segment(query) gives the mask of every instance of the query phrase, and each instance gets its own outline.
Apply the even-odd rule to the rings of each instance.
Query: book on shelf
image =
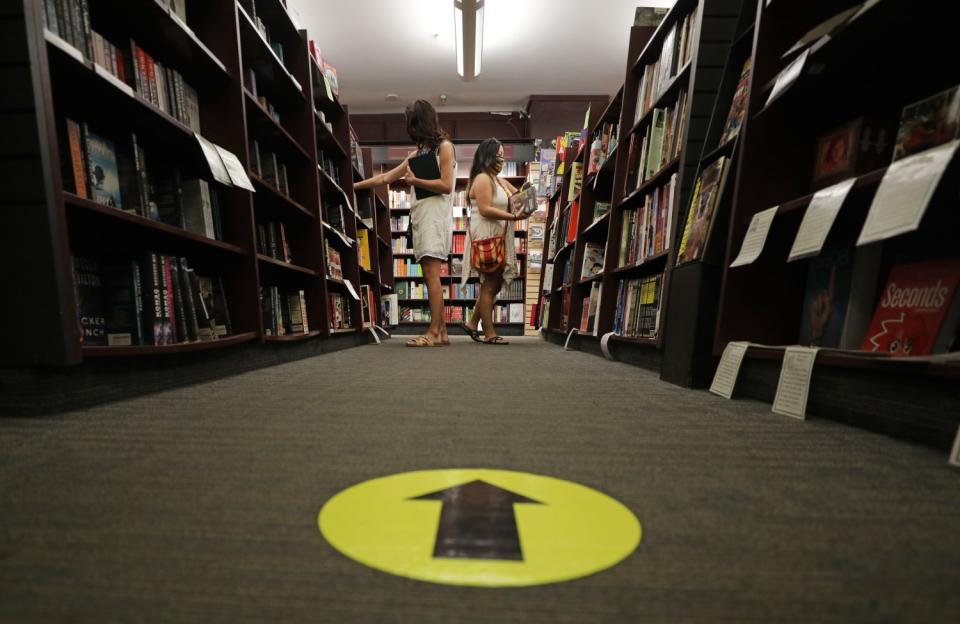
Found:
[[[830,348],[859,349],[869,322],[879,269],[881,248],[876,244],[856,248],[843,246],[826,249],[809,261],[805,293],[802,308],[798,344]]]
[[[677,184],[677,174],[673,174],[668,183],[653,190],[645,196],[643,205],[636,208],[627,208],[622,211],[621,237],[618,266],[631,266],[666,251],[669,247],[672,239],[672,216]]]
[[[605,122],[596,136],[591,146],[588,163],[588,174],[595,174],[603,165],[616,148],[618,139],[619,124],[611,122]]]
[[[678,24],[673,24],[663,39],[660,56],[654,61],[644,66],[643,73],[639,82],[636,113],[634,123],[638,122],[642,116],[646,114],[672,81],[687,64],[692,56],[699,5],[698,3],[691,12]]]
[[[748,57],[744,62],[725,123],[720,141],[721,144],[728,142],[738,135],[744,119],[747,109],[751,75],[752,71],[752,57]]]
[[[960,137],[960,85],[951,88],[904,107],[900,119],[893,159],[897,160],[951,141]]]
[[[46,28],[79,51],[83,55],[89,58],[93,58],[93,40],[87,0],[44,0],[44,9],[43,16]]]
[[[366,284],[360,284],[360,291],[361,325],[364,328],[372,327],[374,323],[373,313],[375,309],[373,305],[373,293],[371,287]]]
[[[593,222],[595,222],[610,212],[611,206],[611,202],[601,201],[595,201],[594,207]]]
[[[340,293],[328,293],[328,298],[330,325],[330,328],[335,330],[352,328],[351,311],[350,301],[347,296]]]
[[[341,261],[341,256],[338,250],[337,250],[324,239],[324,244],[326,264],[327,275],[336,280],[343,280],[343,273]]]
[[[260,288],[260,295],[265,336],[283,336],[307,333],[310,331],[307,315],[306,296],[303,290],[290,291],[282,289],[276,286],[268,286]]]
[[[361,267],[369,271],[373,270],[372,269],[370,246],[370,240],[369,231],[363,228],[359,228],[357,232],[357,236],[359,247],[359,260]]]
[[[591,286],[589,295],[583,299],[581,318],[580,332],[587,334],[598,335],[597,314],[599,309],[601,288],[600,282],[594,282]]]
[[[894,357],[922,356],[950,351],[954,345],[960,313],[960,297],[955,296],[960,280],[960,259],[948,259],[894,265],[891,269],[861,346],[864,351],[884,353]]]
[[[716,211],[724,189],[729,166],[729,159],[721,156],[703,169],[696,182],[687,215],[677,259],[678,264],[702,259],[708,244]]]
[[[573,201],[570,205],[566,219],[566,235],[565,239],[567,243],[573,242],[576,238],[579,216],[579,201]]]
[[[859,117],[819,136],[817,140],[816,154],[812,185],[815,190],[884,166],[890,161],[893,145],[889,138],[893,132],[893,121],[883,117]]]
[[[86,150],[88,162],[87,177],[91,199],[104,205],[116,208],[123,208],[120,191],[120,184],[116,149],[112,141],[89,130],[86,134]]]
[[[672,160],[680,156],[683,146],[683,136],[686,120],[685,110],[686,104],[686,90],[682,90],[674,106],[654,109],[651,124],[646,128],[640,148],[636,171],[630,174],[631,183],[627,188],[635,189],[651,178]]]
[[[580,278],[585,279],[603,272],[604,262],[605,246],[597,243],[587,242],[584,247],[584,252]]]
[[[256,223],[256,240],[258,253],[290,264],[293,260],[291,253],[289,242],[286,235],[286,228],[283,222],[270,221],[263,223]]]
[[[571,174],[567,200],[571,202],[577,200],[582,188],[583,168],[581,161],[574,161],[571,166]]]
[[[660,324],[660,307],[662,294],[663,274],[653,276],[624,280],[620,283],[614,321],[613,330],[615,334],[625,337],[636,337],[652,339],[657,338]]]
[[[664,7],[639,7],[635,8],[634,26],[646,26],[655,27],[659,25],[662,20],[670,10]]]
[[[73,262],[82,340],[82,344],[89,346],[118,346],[161,345],[212,340],[228,335],[232,332],[222,278],[199,277],[185,259],[147,252],[138,259],[112,257],[100,259],[74,255]]]
[[[389,327],[394,327],[398,325],[399,321],[398,294],[392,294],[381,295],[382,316]]]

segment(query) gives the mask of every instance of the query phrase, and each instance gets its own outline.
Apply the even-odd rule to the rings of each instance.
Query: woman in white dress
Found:
[[[399,166],[390,171],[359,182],[353,187],[360,190],[391,183],[404,179],[416,195],[410,213],[414,255],[421,266],[428,295],[431,317],[431,322],[427,332],[407,342],[409,347],[433,347],[450,345],[444,315],[444,302],[440,276],[442,264],[448,261],[452,239],[452,209],[453,191],[456,179],[456,162],[454,146],[440,127],[437,112],[427,100],[418,100],[408,106],[405,114],[408,134],[417,146],[417,152],[409,155]],[[439,179],[428,180],[416,178],[408,164],[409,157],[431,152],[436,154],[441,175]],[[440,194],[416,200],[417,188]]]
[[[465,287],[471,277],[480,277],[480,291],[472,317],[461,326],[474,341],[492,345],[505,345],[509,343],[497,334],[493,321],[493,310],[497,295],[504,286],[508,287],[519,273],[514,243],[514,221],[524,218],[516,216],[508,211],[508,197],[518,191],[507,181],[498,177],[504,165],[503,147],[497,139],[489,138],[481,142],[476,151],[471,169],[467,192],[470,210],[461,281],[461,290]],[[505,236],[505,267],[493,273],[479,273],[472,268],[471,241],[501,236]],[[477,322],[482,322],[484,338],[480,338]]]

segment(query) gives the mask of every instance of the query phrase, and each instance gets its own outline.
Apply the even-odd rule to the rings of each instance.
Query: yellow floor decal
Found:
[[[410,472],[378,478],[350,487],[331,498],[321,509],[318,520],[320,531],[332,546],[351,559],[384,572],[434,583],[495,587],[538,585],[575,579],[612,567],[630,555],[640,543],[641,527],[635,515],[621,503],[603,493],[572,482],[521,472],[479,469],[454,469]]]

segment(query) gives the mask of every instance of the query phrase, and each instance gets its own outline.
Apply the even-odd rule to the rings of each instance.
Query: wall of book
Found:
[[[282,0],[134,1],[117,4],[93,0],[71,3],[47,0],[27,4],[17,22],[28,40],[41,42],[34,72],[27,83],[10,86],[17,91],[42,93],[35,112],[52,131],[33,140],[49,143],[52,176],[37,184],[50,200],[49,227],[26,233],[39,248],[52,246],[67,259],[62,273],[39,287],[73,318],[49,363],[73,363],[87,357],[190,351],[254,341],[301,340],[341,330],[358,331],[380,311],[379,290],[391,277],[380,272],[379,248],[390,249],[389,216],[384,198],[354,197],[352,182],[362,177],[363,159],[350,129],[348,112],[338,99],[335,68],[324,62],[315,43],[293,23]],[[5,352],[14,360],[28,351],[12,344]],[[64,231],[64,240],[50,239],[50,232]]]

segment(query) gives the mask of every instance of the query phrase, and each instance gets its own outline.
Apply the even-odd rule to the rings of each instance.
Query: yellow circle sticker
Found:
[[[357,562],[391,574],[440,584],[498,587],[539,585],[584,577],[615,565],[633,553],[641,539],[641,526],[633,513],[617,500],[582,485],[545,476],[503,470],[451,469],[409,472],[374,479],[343,490],[328,501],[319,512],[318,522],[321,533],[334,548]]]

